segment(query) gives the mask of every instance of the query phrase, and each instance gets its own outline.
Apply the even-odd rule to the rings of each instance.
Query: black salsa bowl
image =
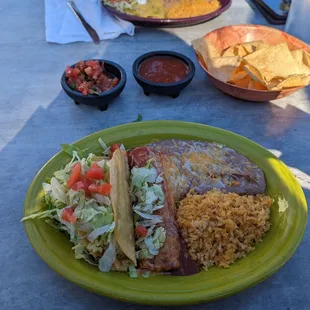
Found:
[[[76,104],[84,104],[89,105],[98,106],[101,111],[107,110],[109,103],[114,99],[120,95],[124,88],[127,80],[127,76],[125,70],[119,65],[111,61],[106,60],[102,59],[90,59],[93,60],[98,60],[101,65],[104,61],[104,67],[107,72],[112,74],[119,79],[119,83],[111,89],[101,93],[98,95],[84,95],[81,93],[70,88],[67,82],[66,73],[64,72],[61,78],[61,85],[63,89],[68,96],[73,99]],[[70,66],[73,68],[77,65],[77,63]],[[83,60],[86,62],[87,60]]]
[[[139,85],[143,88],[144,94],[148,96],[152,93],[168,96],[174,98],[178,97],[181,91],[190,84],[195,74],[195,66],[193,62],[187,57],[181,54],[175,52],[167,51],[156,51],[144,54],[135,60],[132,68],[134,77]],[[178,59],[185,63],[188,67],[189,71],[186,77],[178,82],[170,83],[156,83],[148,80],[142,77],[139,73],[139,68],[142,62],[147,59],[154,56],[170,56]]]

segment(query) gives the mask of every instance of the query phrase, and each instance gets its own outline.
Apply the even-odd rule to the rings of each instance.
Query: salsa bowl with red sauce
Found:
[[[144,94],[148,96],[152,93],[169,96],[173,98],[178,97],[181,91],[191,83],[195,73],[195,67],[193,62],[187,57],[179,53],[167,51],[154,51],[143,55],[136,59],[133,65],[133,75],[139,85],[143,88]]]
[[[119,65],[111,61],[100,59],[95,59],[93,60],[88,60],[82,61],[67,67],[61,78],[61,83],[62,87],[68,96],[73,99],[76,104],[82,104],[98,106],[101,111],[107,110],[109,103],[121,94],[125,86],[127,78],[125,70]]]

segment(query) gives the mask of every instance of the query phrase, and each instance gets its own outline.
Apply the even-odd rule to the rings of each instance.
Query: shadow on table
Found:
[[[120,57],[125,52],[117,53],[119,49],[125,47],[119,39],[108,43],[103,51],[98,50],[90,52],[85,49],[77,49],[75,59],[70,60],[73,64],[76,60],[91,58],[107,58],[120,63],[126,69],[129,78],[125,90],[105,112],[101,112],[95,108],[81,105],[77,106],[61,91],[46,108],[40,107],[35,111],[20,130],[3,149],[0,154],[0,161],[3,165],[2,178],[6,180],[8,203],[15,205],[16,200],[21,201],[26,194],[26,190],[39,168],[59,150],[59,143],[70,143],[84,136],[105,128],[124,123],[129,123],[136,119],[137,113],[141,113],[145,120],[172,119],[196,122],[216,126],[242,134],[268,148],[277,150],[282,153],[281,158],[289,165],[300,170],[305,174],[310,174],[310,166],[308,162],[308,155],[310,151],[310,145],[307,141],[310,130],[310,116],[296,107],[289,105],[283,108],[270,103],[260,104],[243,102],[227,96],[210,86],[209,82],[205,81],[204,73],[197,67],[197,74],[191,85],[177,99],[163,98],[156,96],[145,97],[139,87],[131,76],[131,66],[133,62],[140,54],[150,51],[148,44],[151,35],[153,42],[157,42],[158,49],[165,49],[168,40],[175,50],[181,52],[194,59],[193,51],[186,43],[171,34],[157,30],[147,30],[139,29],[139,36],[131,38],[125,36],[123,41],[133,44],[139,40],[136,50],[125,50],[126,57]],[[303,272],[302,267],[307,266],[308,262],[299,262],[303,258],[298,250],[296,254],[288,263],[285,268],[262,284],[230,298],[229,303],[230,307],[236,309],[243,309],[251,304],[251,299],[258,299],[264,305],[265,300],[260,299],[259,295],[273,299],[269,294],[269,287],[279,286],[285,296],[284,287],[281,283],[289,279],[290,283],[294,288],[299,287]],[[106,299],[86,292],[62,279],[45,267],[45,272],[53,281],[57,281],[58,291],[67,291],[70,297],[83,307],[91,303],[93,309],[98,309],[107,304],[108,308],[129,309],[153,309],[153,307],[137,306]],[[227,301],[223,300],[206,305],[196,306],[195,309],[222,309],[227,307]],[[22,230],[22,225],[14,221],[10,229],[20,231],[18,243],[26,245],[26,238]],[[12,175],[12,171],[22,171],[22,177],[19,181],[19,192],[9,184],[15,185]],[[34,255],[32,251],[26,250],[28,257],[24,257],[24,261],[39,261]],[[292,158],[296,151],[292,150],[291,144],[301,153],[299,159]],[[36,273],[36,264],[32,263],[28,272]],[[17,216],[22,218],[22,207]],[[185,310],[193,307],[184,307]],[[17,253],[12,253],[13,258]]]

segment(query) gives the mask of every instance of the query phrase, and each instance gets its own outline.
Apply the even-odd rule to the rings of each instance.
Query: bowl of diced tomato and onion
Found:
[[[83,104],[98,106],[101,110],[105,110],[108,108],[108,104],[122,92],[125,86],[127,78],[125,70],[119,65],[111,61],[100,59],[90,60],[80,61],[77,63],[67,67],[61,78],[61,85],[68,96],[73,99],[76,104],[82,103]]]

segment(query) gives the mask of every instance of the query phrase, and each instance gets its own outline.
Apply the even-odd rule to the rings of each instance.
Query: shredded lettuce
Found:
[[[129,273],[129,277],[133,279],[138,277],[138,276],[135,266],[132,264],[131,264],[128,269]]]
[[[142,246],[140,247],[143,249],[136,251],[136,259],[140,260],[141,259],[152,259],[154,257],[145,246],[145,248],[142,248]]]
[[[132,186],[134,187],[141,188],[143,183],[146,182],[151,183],[155,183],[157,177],[157,173],[155,168],[151,167],[153,168],[134,168],[131,170],[132,178]]]
[[[108,213],[97,214],[91,221],[92,224],[95,229],[96,227],[96,229],[109,224],[112,224],[114,216],[113,217],[113,213],[106,212]]]
[[[108,242],[107,242],[106,238],[99,237],[93,241],[88,243],[86,247],[88,251],[94,255],[96,253],[103,253],[104,251],[107,247]]]
[[[99,137],[98,141],[101,146],[103,150],[102,154],[107,157],[109,157],[110,153],[110,147],[107,146],[104,141],[100,138]]]
[[[92,265],[97,265],[92,257],[87,253],[85,248],[83,244],[82,243],[78,243],[71,249],[73,250],[75,254],[75,258],[78,259],[83,259],[87,262]]]
[[[105,251],[103,255],[99,260],[99,270],[102,272],[109,272],[111,269],[115,261],[116,257],[116,243],[114,237],[112,237],[108,247],[106,251]]]
[[[158,210],[164,207],[164,194],[161,185],[157,184],[163,181],[162,177],[157,175],[156,169],[151,165],[152,159],[148,161],[146,166],[142,168],[132,168],[131,173],[133,202],[134,202],[133,210],[135,214],[134,217],[135,227],[140,225],[148,228],[148,234],[144,237],[140,237],[136,242],[137,251],[136,252],[136,258],[139,259],[152,258],[159,253],[159,249],[162,247],[166,237],[165,229],[162,227],[155,228],[156,225],[163,221],[162,217],[158,215],[153,215],[154,211]]]
[[[155,183],[160,183],[164,181],[162,180],[164,180],[162,176],[158,176],[156,179]]]
[[[75,254],[75,258],[77,259],[81,259],[85,257],[83,257],[85,247],[84,246],[82,243],[77,243],[73,248],[72,246],[72,250],[73,250]]]
[[[111,201],[110,201],[109,197],[99,194],[96,194],[92,195],[93,197],[98,203],[103,204],[107,206],[110,206],[111,205]]]
[[[65,191],[64,187],[63,187],[55,177],[52,177],[51,180],[51,187],[52,191],[51,196],[53,200],[58,200],[63,203],[66,204],[68,203],[68,200]]]
[[[80,217],[82,221],[86,222],[90,222],[95,216],[101,213],[102,212],[95,210],[97,209],[91,208],[86,208],[82,210],[79,213],[79,217]]]
[[[58,209],[51,209],[53,210],[48,210],[32,214],[28,216],[22,218],[21,221],[22,222],[26,221],[27,220],[38,218],[47,218],[45,217],[51,218],[55,218],[56,215],[57,217],[57,213]]]
[[[52,189],[51,184],[46,183],[42,183],[43,191],[44,189],[45,194],[50,195],[52,193]]]
[[[69,156],[74,157],[74,154],[79,155],[77,156],[81,158],[85,157],[85,155],[86,149],[82,150],[77,147],[70,144],[61,144],[62,150],[68,154]]]
[[[54,175],[58,181],[62,183],[66,183],[68,179],[69,175],[65,170],[58,170],[60,171],[56,171],[54,174]]]
[[[153,235],[147,235],[144,240],[149,252],[153,255],[157,255],[159,253],[159,249],[163,246],[163,244],[166,238],[166,234],[164,228],[162,227],[158,227]]]
[[[163,203],[165,198],[164,199],[164,194],[161,186],[157,184],[154,184],[154,185],[150,187],[150,191],[153,191],[154,195],[158,198],[161,203]]]
[[[158,223],[162,222],[162,221],[161,217],[160,219],[147,220],[138,222],[136,222],[136,226],[142,226],[147,227],[158,224]]]
[[[56,229],[57,230],[62,231],[62,224],[55,219],[51,218],[48,218],[44,221],[52,227]]]
[[[100,162],[104,161],[104,157],[102,156],[98,156],[92,153],[90,153],[87,158],[86,160],[88,165],[90,166],[95,162],[97,162],[99,166],[102,167],[99,164]]]
[[[98,237],[101,235],[108,233],[113,232],[113,231],[115,227],[115,222],[111,223],[113,224],[109,224],[96,229],[90,234],[89,234],[87,238],[89,241],[93,241]]]
[[[150,253],[151,254],[155,256],[156,255],[159,253],[158,249],[156,248],[153,242],[153,240],[152,236],[146,236],[144,240],[145,243]]]
[[[153,215],[145,213],[139,212],[141,211],[134,210],[134,212],[141,216],[141,217],[145,219],[158,221],[160,222],[162,221],[162,217],[158,215]]]

